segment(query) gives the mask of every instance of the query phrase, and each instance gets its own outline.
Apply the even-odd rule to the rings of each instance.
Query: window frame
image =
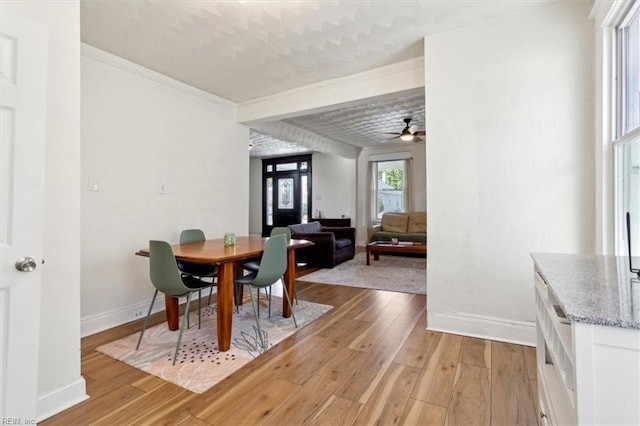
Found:
[[[637,1],[630,4],[621,21],[615,28],[615,57],[614,72],[616,85],[615,96],[616,96],[614,113],[615,117],[616,129],[615,136],[617,141],[640,127],[640,120],[638,120],[638,125],[630,129],[627,128],[629,102],[627,97],[628,77],[628,45],[629,47],[628,37],[633,23],[640,24],[640,2]],[[640,77],[640,64],[635,63],[635,79],[636,86]],[[640,39],[635,42],[640,44]],[[639,104],[638,99],[635,100]]]
[[[408,203],[407,196],[407,181],[406,158],[394,158],[396,159],[373,160],[371,162],[372,171],[371,188],[372,193],[370,211],[371,223],[375,224],[380,223],[383,212],[381,214],[378,218],[378,201],[379,189],[378,185],[379,181],[378,177],[379,171],[379,164],[384,163],[400,163],[402,168],[403,180],[403,184],[401,192],[402,194],[402,206],[400,212],[406,212]]]
[[[627,184],[630,180],[630,171],[624,167],[628,160],[625,156],[625,147],[633,143],[637,143],[640,136],[640,118],[636,116],[636,127],[628,128],[630,98],[628,91],[630,78],[635,80],[636,91],[640,90],[640,31],[636,33],[635,48],[637,50],[634,64],[629,64],[629,38],[634,35],[631,30],[633,23],[637,25],[635,29],[637,31],[640,26],[640,2],[634,1],[620,14],[621,18],[615,27],[613,49],[614,53],[613,68],[614,88],[613,115],[614,131],[612,147],[613,167],[613,234],[614,254],[623,256],[627,255],[628,247],[625,216],[628,206],[626,206],[627,198],[624,192],[628,190]],[[637,91],[635,95],[635,110],[640,117],[640,96]]]

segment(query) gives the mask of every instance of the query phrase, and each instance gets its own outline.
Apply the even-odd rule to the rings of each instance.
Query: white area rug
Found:
[[[231,349],[223,353],[217,349],[216,304],[203,308],[201,330],[197,326],[197,311],[190,314],[191,328],[184,332],[176,363],[172,365],[173,357],[179,331],[169,331],[165,322],[146,329],[139,351],[134,350],[140,333],[136,333],[113,342],[100,346],[96,350],[144,371],[196,393],[202,393],[261,354],[252,306],[248,303],[242,306],[241,311],[233,316]],[[268,317],[267,301],[261,298],[260,323],[268,347],[273,346],[330,310],[332,306],[324,305],[301,300],[293,308],[299,327],[296,329],[291,318],[283,318],[281,313],[282,299],[274,295],[272,302],[272,316]]]
[[[426,259],[413,257],[381,255],[379,261],[374,261],[372,255],[370,265],[366,265],[366,253],[358,253],[352,260],[342,263],[331,269],[322,269],[298,278],[299,281],[339,285],[401,292],[417,294],[426,294]]]

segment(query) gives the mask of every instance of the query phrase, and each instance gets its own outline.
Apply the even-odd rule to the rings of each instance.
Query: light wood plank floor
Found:
[[[335,306],[333,310],[287,339],[203,394],[195,394],[94,351],[97,346],[140,330],[142,321],[133,322],[82,339],[82,373],[86,380],[90,399],[41,423],[45,425],[78,425],[97,424],[236,425],[240,424],[291,425],[303,424],[326,425],[521,425],[537,424],[535,348],[430,331],[426,330],[426,296],[327,285],[300,283],[297,287],[298,298]],[[162,313],[152,318],[156,323],[165,320]]]

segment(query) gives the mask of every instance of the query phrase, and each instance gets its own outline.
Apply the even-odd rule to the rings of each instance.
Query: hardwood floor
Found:
[[[298,298],[335,306],[330,312],[302,329],[203,394],[195,394],[115,360],[94,350],[99,345],[139,331],[143,321],[132,322],[82,339],[82,373],[87,382],[88,400],[44,421],[41,425],[132,424],[203,425],[271,424],[276,425],[372,425],[502,425],[537,424],[535,361],[534,348],[430,331],[426,331],[426,296],[327,285],[300,283],[297,287]],[[153,321],[164,321],[163,315],[155,315]]]

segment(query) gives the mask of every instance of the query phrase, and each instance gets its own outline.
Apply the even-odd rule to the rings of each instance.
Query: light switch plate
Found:
[[[95,177],[89,177],[88,180],[88,191],[94,192],[98,192],[99,190],[99,184]]]

